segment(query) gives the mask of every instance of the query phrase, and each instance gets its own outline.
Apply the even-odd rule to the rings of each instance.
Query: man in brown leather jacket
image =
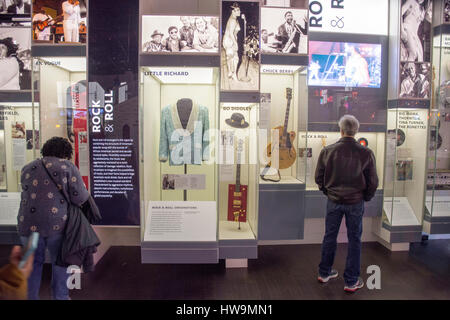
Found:
[[[322,246],[322,256],[319,268],[318,280],[323,283],[338,276],[338,272],[332,268],[337,245],[337,237],[342,219],[345,214],[348,240],[348,251],[346,267],[344,274],[345,285],[344,290],[352,293],[363,287],[364,283],[360,277],[360,267],[362,220],[364,209],[364,201],[370,201],[373,197],[378,186],[378,177],[376,171],[375,156],[371,150],[359,144],[354,138],[359,129],[359,122],[353,115],[345,115],[338,121],[342,138],[336,143],[322,149],[319,157],[315,174],[315,180],[322,192],[328,197],[325,235]]]

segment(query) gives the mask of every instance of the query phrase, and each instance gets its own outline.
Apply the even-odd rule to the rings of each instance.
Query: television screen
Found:
[[[381,68],[382,64],[381,44],[354,43],[346,42],[309,41],[309,61],[308,86],[315,86],[357,87],[376,88],[380,88],[382,72]]]

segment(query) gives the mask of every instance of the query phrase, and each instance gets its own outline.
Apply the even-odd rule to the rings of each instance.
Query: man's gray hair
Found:
[[[344,115],[344,116],[340,118],[339,123],[338,122],[341,131],[346,135],[351,136],[355,136],[357,133],[359,129],[360,124],[358,120],[352,115]]]

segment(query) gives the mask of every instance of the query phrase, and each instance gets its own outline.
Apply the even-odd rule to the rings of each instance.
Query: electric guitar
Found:
[[[240,184],[241,158],[241,153],[243,150],[243,141],[240,139],[238,143],[237,152],[238,152],[237,159],[236,179],[236,183],[228,185],[228,221],[246,222],[247,204],[247,196],[248,186]]]
[[[296,135],[295,131],[287,131],[288,122],[289,118],[290,106],[292,98],[292,88],[286,88],[286,94],[287,104],[285,118],[284,126],[279,126],[274,128],[274,130],[278,130],[279,134],[279,141],[278,145],[274,145],[273,146],[271,142],[267,147],[267,153],[268,157],[270,157],[278,152],[279,158],[279,169],[284,169],[288,168],[292,166],[296,160],[296,150],[293,141],[295,139]],[[267,166],[271,166],[270,162]]]
[[[40,31],[42,31],[46,28],[49,27],[51,22],[59,22],[63,20],[63,15],[59,15],[61,16],[58,16],[54,19],[52,19],[50,18],[43,21],[35,21],[34,24],[36,28]]]

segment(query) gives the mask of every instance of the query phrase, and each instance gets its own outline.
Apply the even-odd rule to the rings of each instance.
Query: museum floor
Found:
[[[410,252],[390,252],[378,243],[363,243],[362,276],[365,281],[370,276],[365,272],[368,265],[378,265],[381,269],[381,290],[368,290],[367,287],[352,295],[346,294],[343,290],[344,283],[342,277],[321,286],[316,280],[316,266],[320,257],[320,245],[260,246],[258,259],[249,261],[248,269],[225,269],[224,260],[216,265],[158,265],[140,264],[140,247],[112,247],[98,264],[95,272],[82,276],[82,289],[70,292],[72,299],[241,299],[429,299],[433,300],[450,299],[450,240],[429,240],[424,244],[418,243],[411,245]],[[47,266],[44,270],[44,277],[41,290],[41,299],[49,299],[51,269]],[[342,275],[344,267],[347,244],[339,244],[335,266]],[[9,246],[0,246],[0,264],[5,262]]]

